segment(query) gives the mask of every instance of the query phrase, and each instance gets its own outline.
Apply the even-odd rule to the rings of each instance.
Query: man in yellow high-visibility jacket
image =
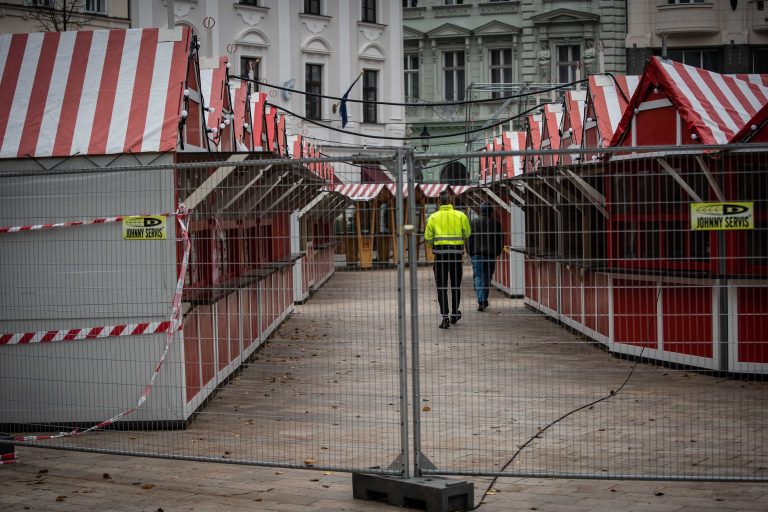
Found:
[[[460,303],[460,289],[463,272],[462,261],[465,245],[470,235],[470,222],[464,213],[453,208],[453,195],[448,189],[440,193],[440,209],[429,216],[425,232],[425,241],[432,246],[432,250],[435,256],[434,265],[434,273],[438,296],[438,300],[442,321],[439,327],[443,329],[447,329],[461,318],[462,314],[459,309]],[[448,296],[449,280],[451,291],[451,308],[449,317]]]

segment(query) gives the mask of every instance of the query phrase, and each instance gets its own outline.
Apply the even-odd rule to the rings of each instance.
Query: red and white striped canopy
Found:
[[[395,183],[390,183],[385,185],[387,188],[393,196],[395,196],[397,192],[397,187]],[[408,197],[408,188],[407,184],[403,184],[402,187],[403,193],[403,197]]]
[[[526,131],[526,149],[530,149],[539,150],[541,143],[541,132],[542,114],[530,114],[527,116]]]
[[[0,158],[37,157],[173,151],[176,147],[185,78],[187,73],[191,31],[184,27],[171,32],[154,29],[7,34],[0,36]]]
[[[636,94],[632,99],[611,143],[619,144],[628,130],[636,109],[647,100],[660,96],[670,102],[680,116],[686,136],[682,138],[682,143],[723,144],[729,143],[732,139],[768,101],[768,77],[743,75],[739,77],[732,75],[725,75],[686,65],[675,61],[652,57],[647,64]]]
[[[467,186],[463,186],[442,184],[420,184],[419,187],[421,189],[425,196],[432,198],[438,197],[441,192],[449,188],[452,190],[455,195],[460,195],[466,191],[471,187]]]
[[[525,150],[525,141],[526,133],[521,131],[513,131],[504,133],[505,148],[510,151],[521,151]],[[507,174],[507,177],[518,176],[523,173],[524,157],[523,155],[517,155],[515,156],[505,157],[505,163],[504,167]]]
[[[562,139],[570,138],[572,144],[578,146],[581,144],[583,127],[583,116],[585,108],[586,98],[586,91],[567,91],[565,95],[563,119],[563,130]]]
[[[354,201],[367,201],[371,200],[379,195],[385,187],[385,184],[361,184],[348,184],[338,185],[334,187],[335,191],[345,196]]]
[[[640,77],[633,75],[591,75],[588,82],[590,107],[584,123],[585,130],[590,121],[595,121],[601,141],[600,147],[606,146],[611,139],[618,127],[628,103],[637,88]]]

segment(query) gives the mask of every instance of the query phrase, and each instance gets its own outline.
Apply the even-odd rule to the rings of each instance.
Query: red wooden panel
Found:
[[[259,328],[259,294],[258,283],[249,289],[250,301],[250,316],[247,318],[251,326],[251,330],[252,340],[254,340],[260,335]]]
[[[557,263],[553,262],[548,262],[547,264],[548,284],[549,288],[548,292],[549,308],[556,311],[558,310],[557,269]]]
[[[609,309],[610,292],[609,287],[609,280],[607,274],[596,274],[595,277],[596,295],[597,307],[597,331],[605,336],[609,336],[609,328],[610,324]]]
[[[216,307],[218,328],[217,333],[218,370],[223,369],[231,360],[229,352],[229,331],[227,305],[227,299],[223,298],[217,302]]]
[[[653,348],[658,348],[657,334],[656,297],[657,291],[654,283],[640,281],[616,279],[613,288],[614,322],[614,337],[616,342]]]
[[[561,295],[562,299],[561,308],[561,313],[569,317],[572,315],[571,297],[572,277],[571,270],[565,266],[561,266]]]
[[[234,360],[240,353],[240,332],[239,319],[240,315],[239,308],[239,293],[235,292],[227,296],[228,308],[229,334],[230,352],[229,350],[230,361]]]
[[[677,128],[676,117],[676,111],[672,106],[655,109],[640,111],[636,116],[636,121],[635,129],[637,134],[636,141],[636,146],[651,145],[672,145],[676,144],[676,132]],[[683,137],[683,143],[691,144],[690,134],[684,130]],[[631,141],[631,137],[629,134],[625,140],[624,145],[628,145],[627,141]]]
[[[584,283],[585,295],[585,302],[584,306],[585,316],[585,326],[593,330],[597,330],[597,295],[595,279],[595,273],[587,271],[585,275]]]
[[[250,346],[253,338],[252,331],[252,326],[250,320],[250,309],[251,295],[248,288],[243,288],[240,293],[242,312],[242,329],[243,347],[244,349]]]
[[[713,356],[712,307],[712,289],[708,287],[690,287],[665,285],[662,293],[664,350],[682,354],[711,358]]]
[[[194,310],[191,314],[184,316],[183,333],[185,381],[185,393],[186,401],[189,402],[197,395],[201,388],[200,377],[200,365],[201,359],[199,341],[199,335],[197,321],[197,314]]]
[[[764,287],[740,287],[737,292],[738,300],[738,362],[768,363],[768,338],[766,325],[768,325],[768,288]]]
[[[215,365],[216,348],[214,344],[213,311],[212,306],[198,306],[197,311],[199,326],[199,331],[200,347],[202,370],[202,385],[206,385],[214,378],[216,370]]]
[[[571,274],[571,318],[581,323],[582,305],[581,282],[578,268],[572,267],[570,272]]]

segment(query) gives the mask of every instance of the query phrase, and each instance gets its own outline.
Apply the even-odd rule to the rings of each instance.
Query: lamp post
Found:
[[[430,134],[427,129],[426,125],[424,125],[420,135],[421,138],[423,151],[425,152],[428,150],[429,146],[429,139],[431,135]]]

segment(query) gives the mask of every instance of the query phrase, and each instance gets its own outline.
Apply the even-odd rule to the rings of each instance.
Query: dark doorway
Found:
[[[468,185],[469,183],[466,167],[461,162],[452,162],[444,167],[441,172],[440,183],[451,185]]]

